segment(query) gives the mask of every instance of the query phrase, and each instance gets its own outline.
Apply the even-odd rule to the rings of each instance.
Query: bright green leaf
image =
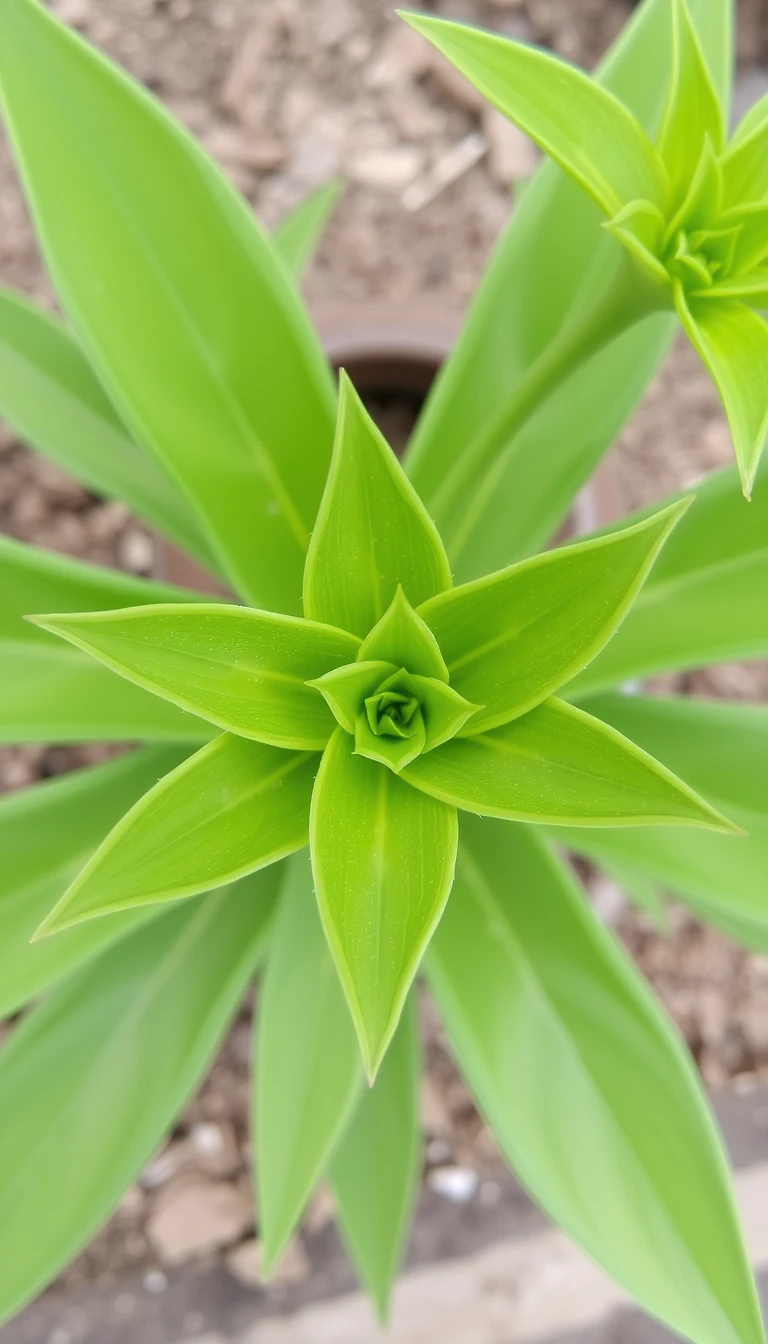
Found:
[[[462,818],[462,839],[455,891],[427,958],[428,975],[461,1068],[494,1135],[522,1180],[550,1215],[654,1315],[699,1344],[762,1344],[759,1309],[735,1213],[722,1149],[691,1061],[637,972],[600,924],[574,880],[532,830]]]
[[[713,808],[655,760],[598,719],[553,698],[522,717],[486,733],[449,742],[406,767],[402,778],[435,798],[472,812],[514,820],[579,826],[688,825],[731,831],[735,828]]]
[[[337,1219],[351,1256],[374,1299],[381,1320],[386,1321],[390,1297],[419,1184],[421,1140],[419,1104],[420,1061],[418,1016],[413,993],[407,1002],[396,1033],[373,1087],[360,1099],[355,1115],[333,1157],[330,1170],[331,1182],[337,1205]]]
[[[140,603],[197,601],[197,594],[102,569],[0,537],[0,740],[6,742],[78,742],[104,739],[116,741],[159,740],[199,743],[212,737],[209,724],[137,688],[75,649],[23,619],[35,611],[73,609],[91,611]]]
[[[361,1093],[363,1077],[356,1035],[317,912],[308,855],[300,854],[290,861],[287,882],[271,944],[269,962],[260,998],[255,1061],[255,1126],[257,1194],[264,1269],[268,1271],[279,1258],[295,1228]]]
[[[224,733],[159,781],[116,825],[41,926],[37,936],[53,933],[97,916],[189,896],[228,883],[264,867],[302,847],[307,841],[310,797],[319,757],[313,753],[290,752]]]
[[[726,201],[732,205],[739,205],[745,202],[762,200],[768,192],[768,118],[763,100],[753,111],[754,116],[745,118],[722,161]]]
[[[0,799],[0,849],[3,859],[0,881],[0,1013],[5,1017],[147,919],[154,911],[130,912],[64,932],[59,937],[31,944],[32,935],[110,829],[156,780],[179,763],[184,753],[181,748],[148,748],[95,767],[75,771]]]
[[[109,612],[37,617],[34,623],[74,644],[132,682],[228,731],[274,745],[299,750],[323,750],[334,728],[334,719],[319,692],[305,683],[356,657],[360,642],[345,632],[296,618],[219,604],[177,605],[159,604]]]
[[[497,108],[521,128],[611,216],[632,200],[646,199],[663,206],[667,188],[663,166],[640,123],[624,104],[578,69],[544,51],[466,26],[422,15],[402,13],[402,17],[436,46]]]
[[[350,734],[354,734],[357,717],[363,711],[365,699],[374,692],[380,684],[399,670],[395,664],[381,661],[360,661],[329,672],[312,683],[322,694],[339,724]]]
[[[410,985],[448,897],[453,878],[458,829],[455,810],[412,789],[388,768],[353,754],[353,741],[339,727],[323,755],[312,801],[311,830],[312,864],[322,920],[357,1030],[368,1076],[374,1077],[397,1025]]]
[[[473,703],[485,706],[468,721],[463,735],[481,732],[524,714],[548,697],[592,660],[616,630],[641,587],[665,539],[690,502],[684,500],[631,527],[592,540],[545,553],[502,572],[455,589],[424,604],[418,612],[435,635],[448,665],[451,686]]]
[[[206,1068],[260,958],[282,872],[276,869],[169,912],[131,935],[58,989],[18,1027],[0,1054],[0,1107],[3,1117],[3,1141],[0,1160],[0,1316],[4,1321],[40,1290],[90,1238],[163,1139]]]
[[[329,477],[308,554],[304,582],[305,615],[365,637],[387,611],[400,585],[413,606],[451,586],[450,569],[438,534],[392,451],[364,408],[349,380],[342,374],[337,435]]]
[[[659,139],[659,150],[668,170],[672,185],[674,204],[680,204],[687,191],[692,175],[692,165],[698,163],[705,141],[709,137],[716,153],[721,155],[725,146],[725,125],[722,106],[685,0],[672,0],[671,6],[673,30],[673,67],[671,84]]]
[[[422,618],[413,609],[402,590],[398,588],[387,610],[359,648],[358,658],[361,662],[380,661],[404,667],[411,673],[449,683],[449,674],[441,650],[432,631]]]
[[[151,96],[33,0],[5,0],[0,9],[0,94],[8,129],[47,262],[62,303],[102,384],[137,441],[153,452],[192,501],[224,570],[247,601],[274,609],[298,610],[303,561],[327,472],[333,429],[334,398],[330,373],[286,268],[275,263],[273,247],[246,205],[203,151]]]
[[[310,194],[292,211],[282,219],[273,233],[273,240],[281,256],[296,277],[300,278],[307,267],[335,209],[344,187],[340,181],[331,181]]]
[[[768,409],[765,395],[768,384],[768,324],[763,318],[741,303],[725,300],[686,299],[679,285],[676,289],[676,303],[679,316],[689,338],[706,365],[716,385],[728,417],[745,495],[749,499],[768,430]]]

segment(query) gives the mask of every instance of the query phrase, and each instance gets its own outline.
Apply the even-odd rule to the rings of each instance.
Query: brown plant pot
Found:
[[[424,399],[459,335],[461,316],[438,306],[377,303],[334,303],[314,306],[313,316],[329,361],[336,370],[344,368],[359,391],[370,396],[399,396],[413,400],[415,410]],[[602,462],[576,500],[559,537],[580,535],[619,518],[622,512],[615,468],[610,460]],[[160,536],[156,544],[155,577],[201,591],[221,593],[228,592],[202,568]]]

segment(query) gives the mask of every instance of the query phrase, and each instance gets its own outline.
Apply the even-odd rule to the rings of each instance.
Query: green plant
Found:
[[[261,968],[254,1074],[260,1225],[268,1265],[279,1257],[319,1179],[330,1180],[350,1254],[384,1315],[417,1184],[419,1052],[414,978],[422,965],[462,1070],[503,1150],[539,1202],[652,1312],[701,1344],[759,1344],[763,1333],[718,1139],[691,1062],[638,975],[594,915],[557,845],[594,857],[640,894],[659,882],[750,946],[768,948],[764,877],[768,845],[768,715],[764,709],[625,696],[614,688],[649,672],[768,653],[765,471],[747,509],[732,469],[621,529],[537,556],[664,355],[673,326],[652,282],[637,284],[591,202],[551,165],[533,183],[503,239],[463,336],[424,412],[402,470],[346,379],[339,397],[290,273],[307,254],[330,198],[315,199],[271,241],[201,151],[149,97],[31,0],[0,2],[0,89],[5,118],[51,274],[74,334],[14,295],[0,295],[0,409],[27,439],[98,489],[123,498],[234,590],[247,607],[111,573],[2,540],[0,735],[7,742],[112,740],[154,744],[1,802],[0,1009],[8,1015],[37,999],[0,1053],[0,1312],[10,1315],[84,1242],[146,1160],[198,1079],[247,985]],[[666,0],[645,0],[600,75],[651,129],[682,46],[671,41]],[[730,12],[721,0],[698,0],[690,12],[721,98],[728,84]]]

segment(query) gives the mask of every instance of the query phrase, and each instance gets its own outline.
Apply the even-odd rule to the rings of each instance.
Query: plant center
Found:
[[[411,737],[417,732],[421,717],[419,700],[414,696],[393,690],[383,690],[365,699],[365,707],[368,724],[375,735],[405,739]]]

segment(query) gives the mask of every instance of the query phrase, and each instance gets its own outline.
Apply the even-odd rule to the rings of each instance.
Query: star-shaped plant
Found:
[[[715,381],[729,420],[745,494],[749,497],[768,428],[768,324],[757,310],[768,307],[768,95],[746,115],[729,143],[725,115],[685,1],[672,0],[673,72],[661,128],[654,144],[628,107],[584,73],[544,51],[453,22],[403,13],[403,17],[437,46],[488,99],[523,130],[589,194],[606,217],[604,226],[626,249],[648,284],[636,290],[634,304],[623,301],[622,316],[606,314],[583,346],[588,351],[655,307],[674,307],[687,334]]]
[[[225,730],[145,795],[109,835],[46,920],[41,932],[60,931],[97,915],[210,890],[276,861],[309,842],[321,916],[372,1082],[397,1025],[410,986],[452,888],[458,838],[458,810],[522,821],[593,826],[688,824],[728,830],[729,824],[683,783],[605,724],[554,695],[595,656],[613,634],[688,501],[672,505],[628,529],[539,556],[455,589],[440,537],[396,459],[344,379],[334,457],[305,567],[303,619],[227,605],[173,604],[33,618],[134,682]]]

